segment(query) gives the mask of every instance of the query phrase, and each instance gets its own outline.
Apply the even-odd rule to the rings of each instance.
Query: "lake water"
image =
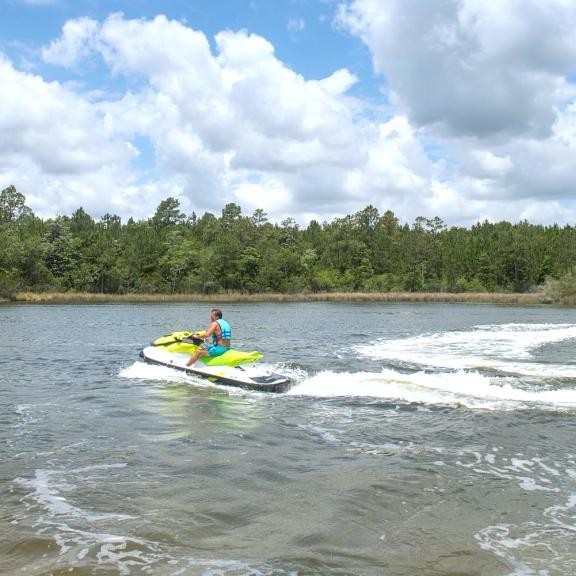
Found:
[[[234,347],[264,352],[264,364],[292,378],[293,386],[286,394],[266,394],[215,386],[168,369],[141,363],[137,353],[150,341],[173,330],[204,329],[209,319],[209,305],[176,303],[128,305],[1,305],[0,316],[3,337],[0,347],[0,573],[36,575],[324,575],[461,576],[524,575],[570,575],[576,573],[576,309],[452,304],[328,303],[225,304],[222,309],[233,326]]]

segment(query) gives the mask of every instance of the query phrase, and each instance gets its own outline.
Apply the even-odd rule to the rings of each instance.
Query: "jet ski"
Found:
[[[204,378],[216,383],[239,387],[245,389],[270,392],[283,392],[289,387],[289,379],[252,364],[264,356],[256,351],[248,352],[232,349],[217,357],[202,357],[190,367],[185,365],[194,352],[204,344],[202,340],[196,337],[193,332],[179,331],[160,337],[140,352],[140,356],[148,363],[170,367]]]

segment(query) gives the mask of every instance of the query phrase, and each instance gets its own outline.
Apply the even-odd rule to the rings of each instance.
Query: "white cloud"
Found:
[[[562,102],[566,82],[565,75],[573,71],[576,54],[576,3],[563,0],[485,0],[435,0],[423,2],[419,0],[356,0],[340,7],[339,22],[363,40],[371,50],[376,70],[384,76],[389,87],[393,101],[405,111],[413,122],[420,126],[434,126],[452,135],[485,137],[492,136],[532,135],[542,137],[548,134],[555,120],[555,106]]]
[[[458,207],[461,222],[472,216],[516,220],[528,213],[539,222],[548,218],[574,219],[572,198],[576,178],[571,166],[576,152],[574,102],[576,94],[569,78],[576,65],[576,3],[564,0],[454,0],[421,2],[417,0],[354,0],[340,6],[338,23],[362,39],[371,51],[376,72],[382,76],[388,97],[397,110],[401,110],[426,140],[438,142],[451,160],[450,172],[429,182],[434,193],[427,205],[449,219],[458,218],[458,213],[450,209],[450,204]]]
[[[238,182],[238,186],[234,191],[234,195],[240,205],[244,208],[246,212],[252,212],[258,208],[262,209],[266,212],[275,212],[278,204],[286,206],[290,204],[291,198],[291,194],[281,180],[273,177],[269,177],[257,182],[250,182],[248,178],[243,178]]]
[[[293,216],[303,223],[314,214],[319,221],[359,210],[369,204],[394,211],[403,222],[419,216],[439,215],[448,223],[470,224],[480,219],[575,220],[576,208],[570,193],[576,184],[572,168],[576,142],[576,105],[567,76],[575,50],[568,29],[573,23],[572,3],[550,0],[546,6],[527,0],[520,11],[516,0],[498,2],[387,0],[356,0],[340,10],[339,22],[367,42],[392,103],[385,120],[376,120],[350,91],[359,80],[344,67],[319,80],[308,80],[279,60],[270,41],[246,31],[217,33],[214,53],[205,34],[161,15],[151,20],[130,20],[117,13],[100,22],[86,18],[68,21],[59,37],[42,50],[44,61],[79,71],[95,58],[100,58],[117,82],[114,94],[84,94],[80,85],[55,83],[17,70],[5,57],[0,58],[0,154],[0,186],[13,184],[26,195],[30,206],[41,216],[71,212],[81,205],[96,217],[107,212],[136,217],[150,217],[163,197],[178,196],[185,212],[219,211],[228,202],[238,202],[247,212],[261,206],[273,220]],[[538,17],[545,32],[536,37],[532,29]],[[137,150],[140,141],[149,142],[149,150]],[[138,157],[152,155],[150,167]]]
[[[467,158],[465,154],[463,168],[467,174],[481,178],[498,178],[504,176],[513,169],[513,163],[509,155],[503,156],[498,156],[494,153],[488,150],[473,149],[468,152]]]
[[[319,81],[319,86],[324,90],[330,94],[335,95],[345,94],[357,81],[356,77],[347,70],[345,69],[335,71],[331,76]]]
[[[181,198],[183,207],[196,210],[217,209],[229,201],[253,202],[264,198],[275,214],[296,210],[300,199],[315,203],[309,192],[328,185],[331,204],[346,192],[343,185],[345,171],[366,153],[357,144],[362,135],[354,120],[355,110],[345,92],[357,81],[347,70],[339,70],[323,80],[307,81],[276,58],[273,46],[264,38],[244,32],[220,32],[216,37],[217,54],[213,55],[205,35],[160,15],[152,20],[128,20],[116,13],[101,23],[85,18],[67,22],[60,37],[42,51],[46,62],[79,70],[85,61],[99,54],[115,76],[137,77],[141,89],[124,94],[121,98],[95,101],[69,86],[45,82],[38,76],[26,76],[5,63],[15,80],[8,87],[34,83],[34,90],[24,90],[24,105],[18,109],[22,123],[13,135],[22,140],[21,152],[38,169],[28,172],[30,188],[43,188],[50,201],[45,203],[37,193],[31,206],[44,214],[68,208],[72,199],[86,208],[100,206],[99,214],[121,207],[124,215],[141,215],[143,205],[152,213],[162,190]],[[131,142],[139,136],[148,139],[154,152],[155,170],[137,173],[132,162],[137,154]],[[140,188],[147,203],[122,203],[118,194],[135,195]],[[2,98],[16,105],[22,96],[16,88],[3,94]],[[6,127],[18,116],[4,106]],[[260,181],[257,187],[247,175],[259,172]],[[0,170],[0,177],[4,182],[9,176]]]
[[[136,154],[130,143],[109,138],[96,108],[77,95],[68,91],[56,83],[47,83],[37,76],[16,71],[5,58],[0,57],[0,82],[4,88],[1,95],[2,103],[0,107],[0,154],[3,159],[0,175],[2,182],[22,185],[23,192],[35,199],[34,203],[49,214],[53,205],[71,208],[71,202],[75,201],[75,209],[83,200],[93,208],[99,207],[101,201],[100,190],[113,191],[130,177],[125,168]]]
[[[52,42],[49,46],[42,49],[42,56],[45,61],[51,64],[69,67],[75,66],[80,60],[88,55],[94,49],[93,44],[98,28],[97,22],[88,18],[80,18],[65,23],[61,38]]]

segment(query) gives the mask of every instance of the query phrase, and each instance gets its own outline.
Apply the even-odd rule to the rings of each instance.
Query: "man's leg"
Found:
[[[194,364],[200,357],[206,356],[208,355],[208,351],[204,349],[201,348],[196,351],[188,361],[185,366],[190,366]]]

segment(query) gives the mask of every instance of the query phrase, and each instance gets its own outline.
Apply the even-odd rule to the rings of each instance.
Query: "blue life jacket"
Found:
[[[226,320],[220,319],[216,321],[219,325],[221,330],[221,339],[224,340],[226,339],[229,340],[231,339],[231,326]],[[213,333],[212,336],[214,346],[218,345],[218,337],[216,333]]]

